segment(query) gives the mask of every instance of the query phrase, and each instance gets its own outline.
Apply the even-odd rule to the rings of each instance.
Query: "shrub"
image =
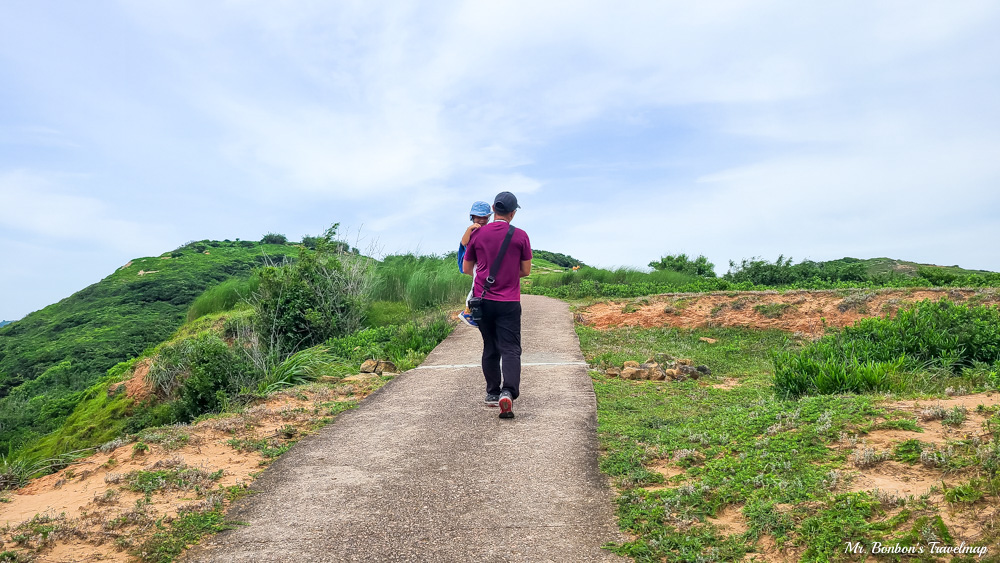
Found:
[[[653,261],[649,263],[649,267],[659,270],[670,270],[691,275],[703,277],[716,277],[713,264],[707,260],[706,256],[700,255],[695,259],[691,261],[686,254],[679,254],[677,255],[667,255],[660,258],[659,261]]]
[[[895,375],[902,370],[913,371],[935,366],[953,374],[960,374],[966,368],[984,364],[995,364],[1000,358],[1000,311],[994,307],[957,305],[947,300],[936,302],[926,300],[900,312],[893,318],[865,318],[835,334],[829,334],[798,352],[783,352],[773,355],[775,389],[788,396],[852,392],[888,391],[894,389],[899,382]]]
[[[261,240],[261,243],[265,244],[269,244],[282,245],[287,244],[287,238],[284,234],[270,233],[266,233]]]
[[[255,332],[262,347],[279,363],[298,350],[317,345],[329,338],[351,333],[359,329],[370,297],[373,281],[373,262],[367,258],[344,252],[344,246],[334,240],[338,225],[334,224],[317,243],[315,252],[300,248],[298,261],[268,266],[258,270],[259,286],[249,300],[255,312]]]

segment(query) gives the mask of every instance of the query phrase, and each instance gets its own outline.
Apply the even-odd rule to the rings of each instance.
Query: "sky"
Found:
[[[513,223],[527,231],[533,247],[571,255],[591,265],[644,267],[664,254],[706,255],[722,275],[731,260],[760,256],[815,260],[882,257],[1000,271],[1000,5],[994,1],[627,1],[395,1],[141,0],[70,2],[0,0],[0,319],[14,320],[98,281],[132,258],[160,255],[193,240],[318,235],[333,223],[359,248],[381,255],[405,252],[442,254],[457,248],[472,203],[511,190],[522,205]]]

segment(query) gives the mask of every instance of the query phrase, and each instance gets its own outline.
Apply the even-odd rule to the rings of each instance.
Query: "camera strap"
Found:
[[[505,237],[501,245],[496,258],[491,264],[488,276],[484,282],[481,298],[484,298],[486,293],[487,293],[495,282],[495,277],[499,270],[500,264],[508,247],[515,230],[514,226],[509,224],[509,227]]]

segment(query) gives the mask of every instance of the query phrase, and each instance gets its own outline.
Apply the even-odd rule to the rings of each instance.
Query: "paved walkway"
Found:
[[[566,303],[539,296],[523,296],[521,397],[515,403],[513,420],[498,420],[498,409],[482,406],[485,384],[478,365],[483,343],[477,330],[461,325],[427,357],[422,366],[403,374],[315,435],[305,439],[271,466],[253,485],[259,492],[239,502],[229,517],[249,524],[217,535],[187,554],[188,561],[612,561],[618,558],[599,548],[604,542],[621,540],[613,513],[612,494],[597,468],[596,401]]]

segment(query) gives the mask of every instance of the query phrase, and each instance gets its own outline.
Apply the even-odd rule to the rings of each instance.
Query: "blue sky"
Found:
[[[0,2],[0,318],[16,319],[97,281],[132,258],[160,254],[193,239],[256,239],[272,231],[297,239],[339,221],[358,246],[380,252],[447,253],[463,232],[470,203],[509,189],[523,206],[514,222],[528,231],[534,247],[567,253],[596,266],[642,266],[666,253],[705,254],[723,274],[729,260],[754,256],[823,259],[884,256],[1000,271],[1000,69],[1000,5],[995,2],[555,2],[376,2],[166,1]]]

